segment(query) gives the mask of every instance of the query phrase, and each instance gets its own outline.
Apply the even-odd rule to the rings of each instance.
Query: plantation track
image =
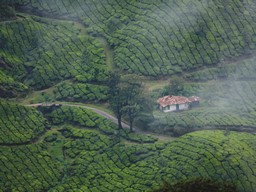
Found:
[[[117,118],[110,114],[102,110],[87,106],[78,104],[74,104],[60,103],[38,103],[34,104],[29,104],[24,106],[33,107],[48,107],[61,105],[64,106],[73,107],[77,107],[89,109],[106,118],[117,124],[118,124]],[[164,136],[156,134],[150,132],[146,132],[141,130],[137,128],[133,128],[133,131],[136,133],[146,135],[151,135],[161,140],[171,140],[176,139],[176,137],[166,136]],[[122,124],[123,128],[128,129],[131,127],[123,121]]]

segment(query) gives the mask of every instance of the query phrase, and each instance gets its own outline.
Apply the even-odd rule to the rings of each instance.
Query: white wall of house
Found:
[[[170,105],[168,106],[167,106],[163,108],[163,112],[169,112],[176,111],[176,105]]]
[[[164,107],[160,107],[160,109],[164,112],[169,112],[176,111],[177,110],[176,105],[171,105]],[[179,110],[187,110],[189,107],[189,103],[184,103],[186,104],[179,104]]]

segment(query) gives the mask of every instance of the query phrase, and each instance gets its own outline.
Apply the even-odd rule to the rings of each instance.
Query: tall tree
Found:
[[[119,85],[120,81],[120,77],[119,73],[111,73],[110,76],[109,85],[110,89],[109,90],[110,98],[109,100],[110,106],[114,113],[117,119],[118,123],[118,128],[121,129],[122,129],[122,113],[123,113],[122,109],[124,105],[124,94],[122,90]]]
[[[124,112],[127,116],[129,120],[130,130],[132,133],[133,129],[133,123],[135,119],[138,115],[141,109],[141,108],[138,103],[133,103],[135,104],[131,105],[132,104],[124,106],[123,110]]]
[[[133,74],[129,74],[122,77],[122,81],[121,82],[122,86],[124,89],[126,98],[125,99],[125,105],[123,106],[123,110],[124,114],[128,119],[130,127],[130,131],[134,130],[133,129],[133,123],[135,119],[139,114],[141,110],[142,106],[141,108],[142,92],[143,92],[142,85],[141,77],[140,77],[137,75]]]
[[[112,73],[111,76],[109,84],[110,88],[110,101],[109,99],[110,106],[117,118],[118,122],[118,126],[121,130],[122,126],[122,119],[123,115],[126,115],[129,120],[130,128],[131,132],[133,128],[133,124],[134,120],[139,113],[140,111],[140,102],[141,98],[140,95],[142,91],[142,84],[140,78],[136,75],[128,74],[130,75],[125,75],[121,77],[118,73]]]

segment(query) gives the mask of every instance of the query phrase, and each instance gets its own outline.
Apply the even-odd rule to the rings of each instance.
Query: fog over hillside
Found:
[[[256,150],[256,102],[256,1],[250,0],[102,0],[0,0],[0,7],[0,191],[131,191],[186,191],[190,188],[195,191],[230,191],[253,192],[256,188]],[[161,106],[158,99],[169,95],[178,98],[198,98],[185,104],[177,101]]]

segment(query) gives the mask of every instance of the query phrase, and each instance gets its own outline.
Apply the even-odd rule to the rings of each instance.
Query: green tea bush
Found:
[[[17,5],[23,5],[23,11],[31,12],[35,14],[47,15],[51,17],[76,19],[80,19],[88,28],[88,32],[94,36],[105,36],[114,50],[114,62],[116,66],[126,72],[133,72],[149,76],[168,75],[197,69],[203,66],[208,66],[215,65],[223,59],[228,59],[231,57],[238,57],[255,49],[256,38],[254,37],[255,31],[255,3],[251,1],[239,2],[241,1],[212,1],[208,2],[204,1],[195,1],[187,0],[179,2],[167,1],[147,1],[133,2],[127,1],[119,2],[115,0],[107,1],[95,1],[91,2],[87,1],[82,2],[78,1],[62,0],[55,1],[54,3],[48,0],[43,3],[37,2],[24,2],[17,0]],[[5,3],[11,3],[9,0]]]
[[[87,35],[83,25],[76,22],[61,20],[55,20],[39,17],[27,15],[22,15],[23,19],[16,20],[11,22],[0,23],[0,31],[1,40],[3,45],[0,51],[0,57],[4,59],[7,66],[3,70],[16,80],[21,82],[36,89],[46,88],[52,86],[61,81],[68,79],[73,79],[84,83],[93,82],[104,82],[108,77],[108,69],[105,63],[105,56],[101,41]]]
[[[92,84],[76,83],[75,84],[69,83],[65,83],[65,82],[56,86],[54,93],[56,100],[74,101],[93,102],[102,102],[107,100],[108,98],[108,87],[106,86],[96,85]]]
[[[62,173],[63,173],[59,166],[61,166],[59,162],[54,161],[48,153],[44,145],[38,145],[34,144],[34,145],[21,146],[17,147],[5,147],[1,146],[0,152],[1,156],[0,163],[1,173],[0,189],[4,191],[9,191],[13,190],[22,191],[43,191],[48,190],[59,183],[61,181]]]
[[[17,104],[9,103],[11,102],[0,101],[0,120],[1,118],[0,125],[1,129],[0,130],[0,143],[3,145],[7,145],[27,143],[31,142],[37,138],[41,134],[45,131],[47,126],[48,126],[46,119],[36,110],[31,108],[22,106]]]

